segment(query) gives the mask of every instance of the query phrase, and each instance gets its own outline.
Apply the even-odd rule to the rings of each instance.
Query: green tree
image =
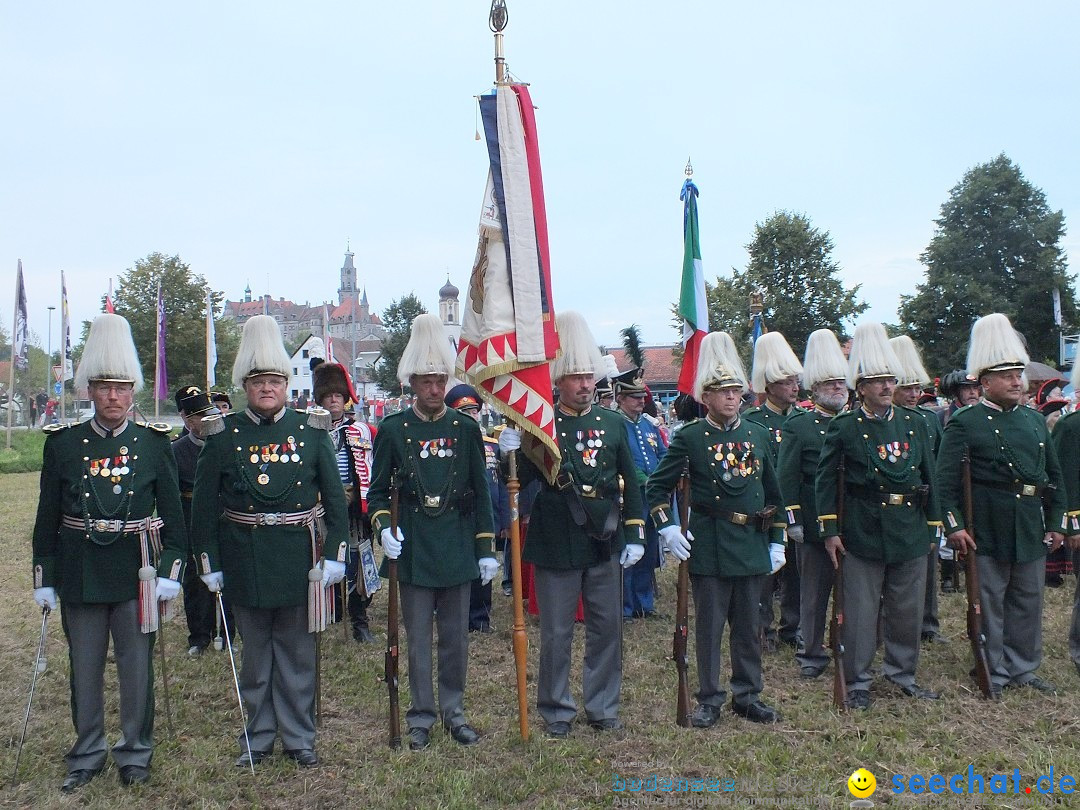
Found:
[[[1059,242],[1065,233],[1063,212],[1050,210],[1044,193],[1027,180],[1018,167],[1004,153],[967,171],[941,208],[934,237],[920,258],[927,269],[924,282],[918,285],[915,294],[901,298],[899,313],[902,324],[923,349],[928,369],[945,371],[965,364],[970,327],[976,318],[994,311],[1006,313],[1026,338],[1031,359],[1054,364],[1058,361],[1059,328],[1054,324],[1052,298],[1055,287],[1060,291],[1064,327],[1070,328],[1077,322],[1075,292]]]
[[[120,275],[115,292],[115,311],[129,321],[145,377],[145,392],[140,398],[143,403],[151,401],[155,371],[157,328],[156,310],[157,284],[161,284],[166,316],[165,351],[169,391],[185,385],[205,386],[206,376],[205,314],[208,285],[203,276],[192,273],[189,265],[176,256],[167,256],[154,251]],[[217,379],[226,387],[231,385],[231,368],[237,345],[236,331],[228,321],[216,317],[215,325],[218,347]],[[216,316],[219,312],[224,293],[211,292]]]
[[[382,344],[380,356],[375,364],[373,377],[376,384],[386,393],[395,394],[402,389],[397,378],[398,364],[410,337],[412,321],[419,315],[428,312],[413,292],[393,301],[382,313],[383,324],[386,330],[386,336]]]

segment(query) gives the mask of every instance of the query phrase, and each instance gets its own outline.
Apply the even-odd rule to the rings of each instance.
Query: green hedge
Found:
[[[12,429],[12,444],[11,448],[6,448],[6,439],[0,443],[0,474],[40,471],[42,463],[42,457],[45,435],[40,429]]]

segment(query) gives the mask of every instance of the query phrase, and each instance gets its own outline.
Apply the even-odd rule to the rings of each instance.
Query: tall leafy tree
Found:
[[[414,293],[409,293],[394,301],[383,311],[382,320],[387,334],[382,344],[381,353],[374,367],[374,381],[385,392],[392,394],[402,390],[397,378],[397,367],[411,334],[412,321],[420,314],[424,314],[428,311]]]
[[[1003,154],[968,171],[943,203],[934,236],[920,258],[927,269],[924,282],[917,286],[915,295],[902,297],[899,312],[902,324],[922,346],[928,367],[941,371],[964,365],[970,328],[975,318],[993,311],[1005,312],[1025,337],[1032,360],[1057,363],[1059,332],[1053,318],[1053,289],[1060,291],[1064,327],[1069,328],[1077,322],[1075,289],[1059,243],[1065,232],[1063,212],[1050,210],[1044,193],[1025,178],[1017,165]]]

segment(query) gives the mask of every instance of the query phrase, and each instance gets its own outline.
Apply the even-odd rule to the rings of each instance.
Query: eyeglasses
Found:
[[[118,394],[131,393],[133,389],[133,384],[129,383],[102,383],[94,382],[91,387],[96,392],[111,394]]]
[[[276,376],[269,376],[265,377],[260,377],[250,378],[245,382],[253,387],[258,387],[276,389],[280,389],[285,387],[287,382],[284,378]]]

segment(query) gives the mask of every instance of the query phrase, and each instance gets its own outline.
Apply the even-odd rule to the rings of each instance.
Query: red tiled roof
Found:
[[[680,368],[680,362],[673,357],[674,346],[659,346],[657,347],[643,347],[642,352],[645,360],[644,371],[644,380],[646,385],[653,386],[663,384],[675,384],[678,380]],[[627,371],[633,364],[627,359],[625,350],[612,348],[608,352],[616,361],[620,371]]]

